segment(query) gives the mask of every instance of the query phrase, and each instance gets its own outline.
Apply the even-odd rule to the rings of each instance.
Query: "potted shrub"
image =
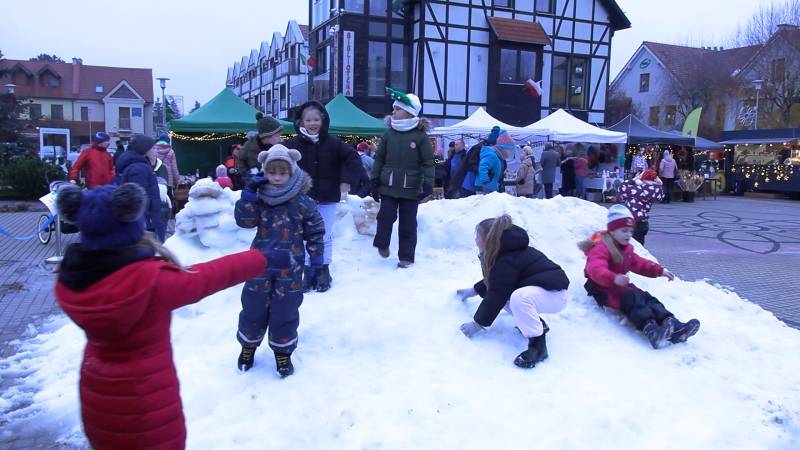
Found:
[[[687,170],[680,170],[680,179],[676,184],[682,189],[682,200],[685,202],[694,202],[696,193],[702,186],[706,178],[700,173]]]

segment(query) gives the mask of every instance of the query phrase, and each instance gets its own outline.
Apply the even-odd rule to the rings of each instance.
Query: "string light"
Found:
[[[175,139],[192,142],[211,142],[222,141],[230,139],[237,139],[246,140],[246,133],[207,133],[195,135],[185,134],[179,133],[174,131],[170,131],[170,136]],[[355,135],[337,135],[342,141],[354,146],[361,142],[373,143],[377,146],[380,141],[381,137],[377,136],[368,137]],[[296,136],[296,133],[282,135],[286,140]]]

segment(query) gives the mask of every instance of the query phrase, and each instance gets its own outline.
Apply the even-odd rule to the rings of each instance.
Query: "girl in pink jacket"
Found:
[[[587,280],[585,286],[588,294],[594,297],[598,304],[619,310],[631,323],[647,337],[654,349],[664,348],[669,343],[679,343],[684,342],[698,331],[700,323],[696,318],[684,323],[674,317],[657,298],[633,285],[626,274],[632,272],[652,278],[663,276],[672,281],[675,276],[661,265],[636,255],[630,242],[633,233],[635,221],[630,211],[624,205],[614,205],[609,209],[607,230],[596,233],[592,238],[578,245],[587,255],[585,273]]]

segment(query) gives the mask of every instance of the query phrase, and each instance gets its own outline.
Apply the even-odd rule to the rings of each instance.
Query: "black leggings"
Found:
[[[647,292],[638,290],[631,290],[622,296],[620,310],[627,319],[631,321],[638,330],[642,330],[647,322],[654,320],[659,324],[666,318],[673,316],[658,299]]]

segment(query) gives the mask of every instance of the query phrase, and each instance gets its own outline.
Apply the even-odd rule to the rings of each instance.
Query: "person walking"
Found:
[[[387,87],[387,91],[394,100],[392,115],[387,118],[389,129],[385,132],[378,149],[372,174],[373,198],[381,203],[377,219],[377,231],[373,244],[381,257],[388,258],[393,224],[399,217],[398,234],[399,239],[398,260],[398,268],[409,268],[414,264],[417,239],[417,214],[419,202],[432,195],[434,182],[434,153],[426,132],[429,125],[428,120],[420,117],[422,105],[418,97],[413,94],[406,94]]]
[[[118,161],[117,173],[115,179],[115,184],[120,185],[130,182],[134,183],[142,187],[147,195],[148,202],[145,211],[145,222],[148,230],[155,233],[160,242],[165,242],[166,225],[161,219],[161,205],[160,194],[157,179],[152,166],[148,157],[154,157],[153,147],[155,143],[154,139],[145,135],[135,135],[129,146],[128,150],[122,155]]]
[[[521,197],[531,198],[534,193],[534,181],[536,173],[532,156],[533,152],[531,146],[525,146],[523,149],[524,156],[519,170],[517,174],[517,195]]]
[[[172,195],[172,191],[177,187],[180,176],[177,163],[176,155],[170,143],[170,137],[165,132],[158,137],[153,148],[156,156],[163,164],[166,169],[168,177],[166,181],[170,191],[170,198]]]
[[[655,171],[651,169],[647,169],[636,175],[633,179],[622,184],[620,188],[620,192],[624,205],[633,213],[635,220],[635,224],[633,234],[633,238],[641,244],[645,245],[645,237],[649,230],[649,213],[654,203],[663,200],[664,196],[662,182],[657,176]]]
[[[357,145],[356,149],[361,160],[362,165],[368,174],[371,174],[374,163],[374,159],[369,155],[369,144],[366,142],[362,142]]]
[[[94,138],[94,145],[82,151],[73,165],[71,166],[69,176],[70,182],[76,185],[81,175],[84,179],[85,185],[89,190],[102,185],[110,184],[114,178],[115,174],[115,168],[113,160],[107,149],[110,143],[110,137],[104,132],[97,132]]]
[[[556,172],[556,168],[559,164],[559,156],[552,144],[547,144],[544,151],[542,153],[541,159],[542,173],[541,178],[545,193],[545,198],[549,199],[553,197],[553,185],[555,181]]]
[[[460,139],[454,142],[453,152],[448,161],[448,182],[445,188],[447,190],[445,198],[454,199],[460,198],[461,188],[453,186],[453,180],[459,169],[467,154],[463,140]]]
[[[668,149],[663,152],[663,158],[659,165],[659,170],[658,174],[662,181],[664,188],[664,199],[661,203],[670,203],[675,182],[678,172],[677,166]]]
[[[575,157],[572,149],[568,148],[565,152],[565,158],[560,162],[562,184],[561,185],[561,194],[565,196],[575,196],[576,182]]]
[[[582,199],[585,199],[585,179],[588,174],[588,159],[587,161],[585,150],[581,149],[579,152],[574,164],[576,187],[576,196]]]

